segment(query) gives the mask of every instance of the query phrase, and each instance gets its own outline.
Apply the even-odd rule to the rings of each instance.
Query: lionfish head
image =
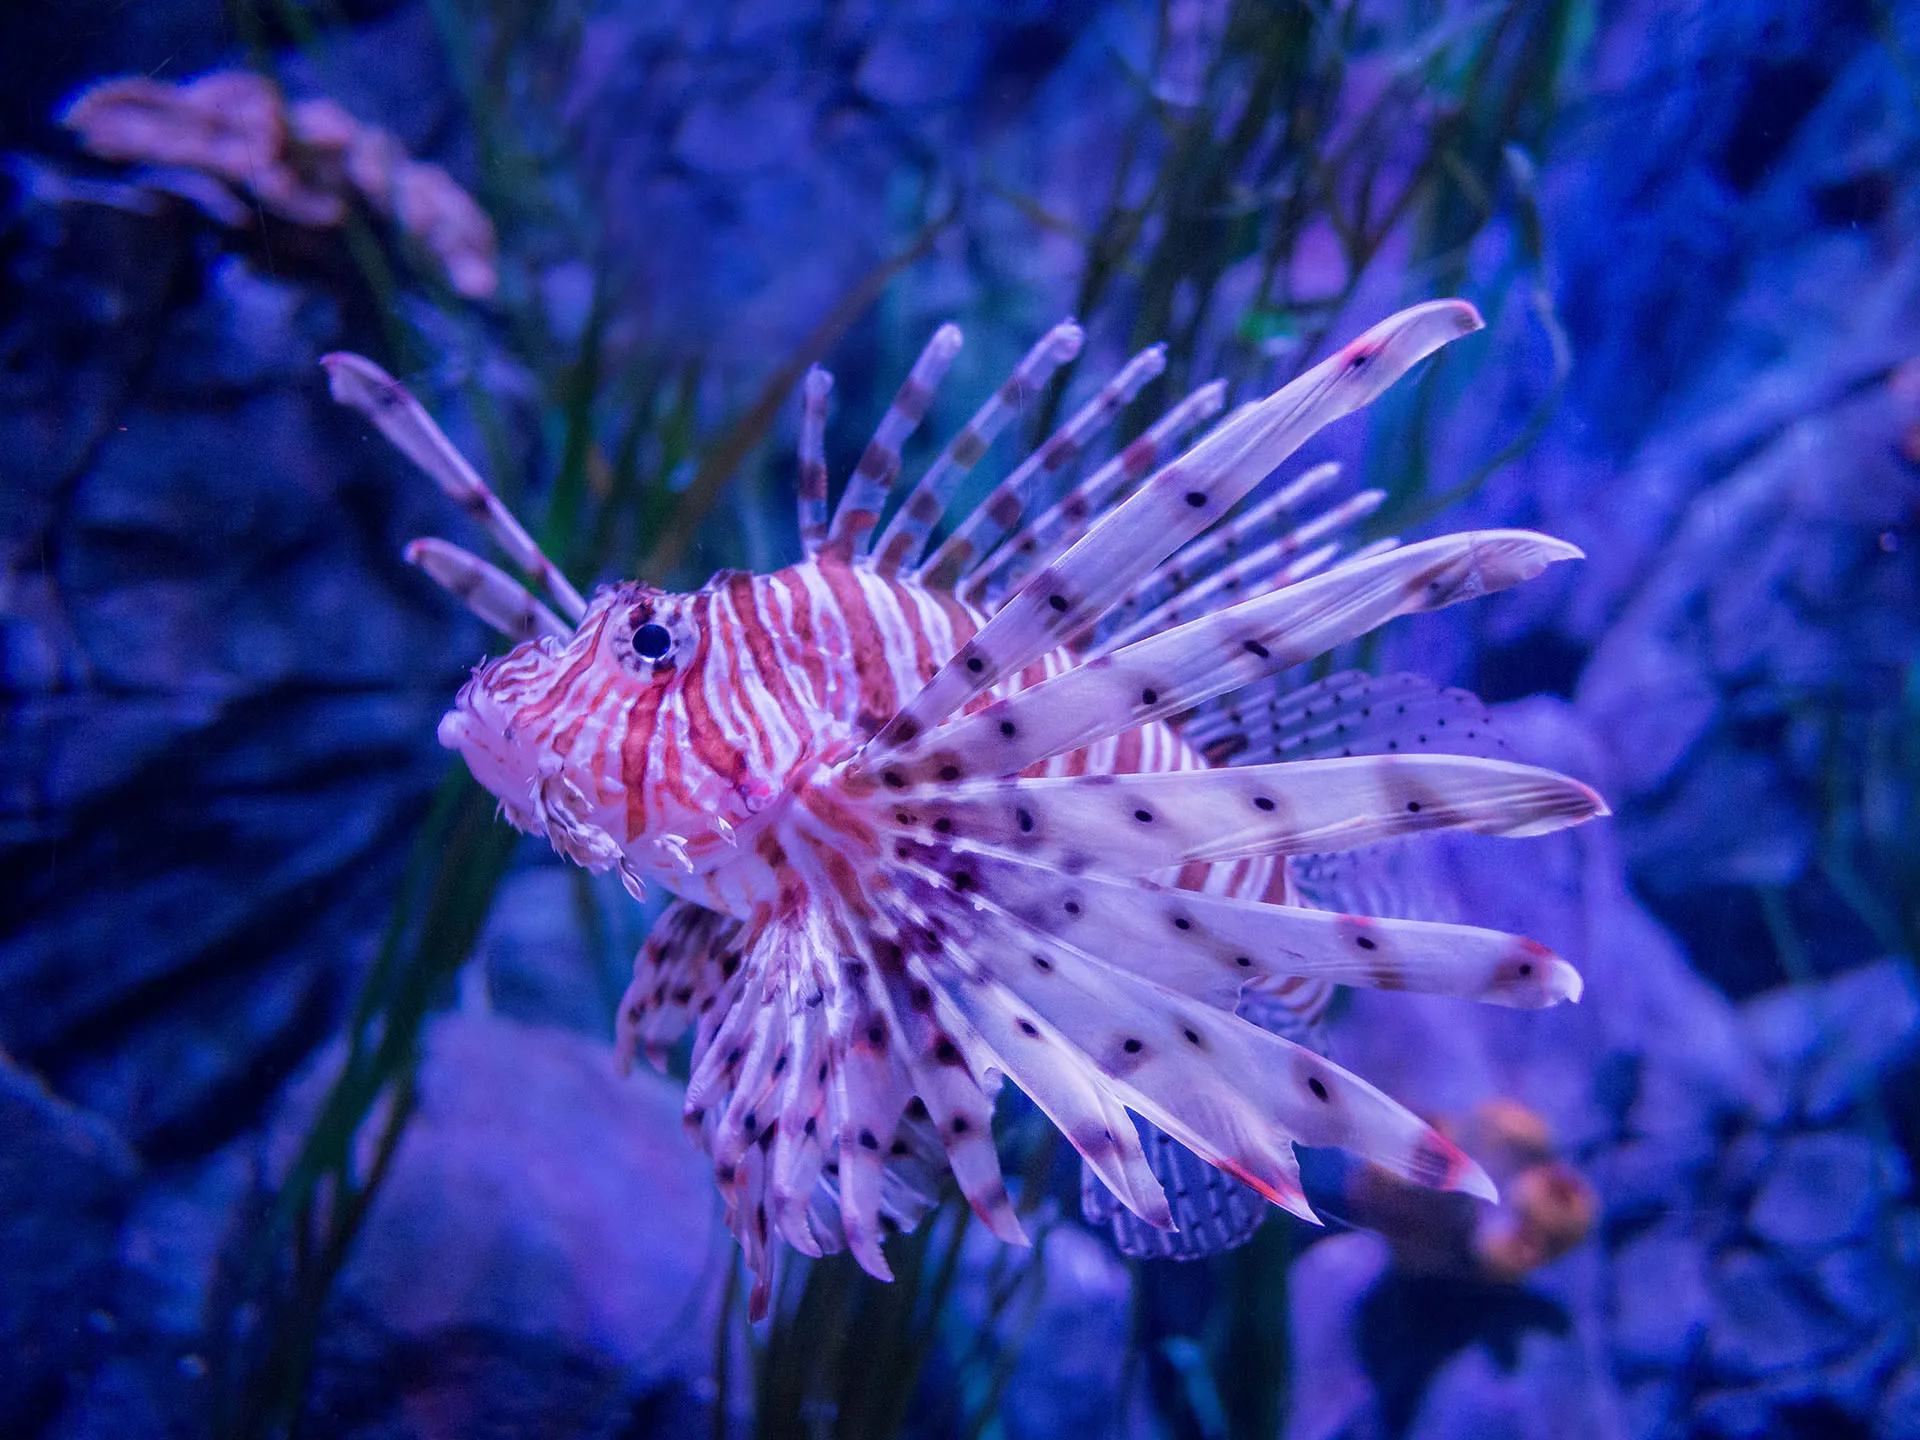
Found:
[[[648,874],[670,876],[708,869],[738,853],[742,834],[767,807],[783,774],[773,739],[733,728],[737,708],[725,689],[740,679],[727,656],[736,649],[724,634],[727,610],[713,602],[712,587],[690,594],[672,594],[638,582],[604,587],[592,600],[571,636],[540,635],[477,667],[438,729],[440,742],[462,755],[476,779],[499,799],[505,816],[524,831],[546,835],[560,852],[595,871],[616,869],[633,889]]]

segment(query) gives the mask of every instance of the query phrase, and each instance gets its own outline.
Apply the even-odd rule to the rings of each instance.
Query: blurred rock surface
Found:
[[[336,1291],[317,1360],[309,1414],[317,1434],[455,1440],[478,1433],[615,1437],[707,1423],[719,1271],[733,1259],[712,1192],[711,1170],[683,1136],[679,1088],[647,1071],[624,1080],[615,1073],[609,1046],[563,1032],[494,1018],[451,1015],[436,1022],[428,1037],[418,1111]],[[279,1122],[296,1137],[306,1108],[298,1098]]]
[[[448,521],[430,488],[413,483],[328,403],[316,359],[371,324],[362,300],[312,274],[281,278],[213,243],[207,222],[176,200],[22,161],[12,171],[20,185],[0,223],[16,308],[5,317],[0,426],[9,479],[0,532],[4,585],[5,754],[0,761],[0,860],[13,900],[0,924],[0,1041],[155,1157],[204,1155],[257,1119],[277,1084],[327,1032],[387,908],[399,860],[440,766],[431,729],[479,636],[400,563],[404,539]]]
[[[114,1289],[118,1232],[139,1180],[139,1161],[107,1124],[55,1096],[0,1051],[0,1245],[0,1344],[6,1359],[0,1366],[0,1433],[28,1433],[59,1407],[69,1386],[77,1384],[107,1346],[104,1317]]]

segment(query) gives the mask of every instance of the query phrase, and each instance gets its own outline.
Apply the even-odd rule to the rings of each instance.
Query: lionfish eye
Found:
[[[633,650],[640,658],[656,662],[665,658],[671,650],[673,644],[672,635],[666,627],[657,623],[649,622],[637,628],[632,637]]]

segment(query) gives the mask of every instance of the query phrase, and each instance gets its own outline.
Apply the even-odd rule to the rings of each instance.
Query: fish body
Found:
[[[1302,904],[1288,862],[1434,828],[1531,835],[1604,813],[1597,795],[1565,777],[1481,755],[1436,753],[1423,725],[1412,753],[1372,753],[1387,723],[1349,686],[1331,735],[1286,708],[1281,673],[1388,620],[1506,587],[1578,551],[1530,531],[1489,531],[1334,557],[1345,525],[1378,502],[1364,495],[1311,519],[1291,510],[1317,471],[1256,505],[1240,503],[1318,427],[1364,403],[1431,350],[1479,324],[1470,307],[1443,301],[1394,316],[1269,398],[1240,407],[1184,453],[1177,441],[1222,398],[1207,386],[1073,487],[1066,469],[1165,360],[1143,351],[930,551],[945,504],[997,430],[1080,345],[1072,325],[1050,331],[899,504],[883,531],[901,449],[960,342],[950,325],[930,341],[830,514],[821,437],[828,382],[814,371],[801,393],[800,562],[766,576],[726,571],[688,595],[627,581],[578,597],[400,386],[365,360],[332,357],[333,385],[493,531],[510,557],[554,598],[558,615],[487,563],[434,541],[409,553],[520,645],[477,669],[439,730],[514,822],[584,866],[676,895],[642,951],[616,1023],[622,1062],[693,1036],[686,1125],[710,1157],[763,1314],[773,1254],[783,1243],[812,1256],[843,1248],[885,1278],[884,1235],[916,1224],[948,1175],[995,1234],[1024,1241],[991,1141],[994,1093],[1011,1078],[1075,1146],[1122,1237],[1204,1231],[1183,1178],[1202,1163],[1253,1194],[1311,1219],[1292,1145],[1340,1146],[1416,1183],[1492,1196],[1487,1175],[1441,1134],[1322,1055],[1238,1014],[1250,996],[1292,1018],[1313,1015],[1339,983],[1420,989],[1530,1007],[1578,996],[1579,976],[1541,945],[1488,930],[1340,914]],[[1317,736],[1307,759],[1280,759],[1280,737]]]
[[[616,869],[636,883],[660,882],[680,897],[743,920],[757,918],[805,885],[793,861],[767,858],[830,846],[863,873],[887,863],[880,836],[835,784],[838,769],[979,630],[987,617],[963,599],[832,557],[815,557],[766,576],[724,571],[692,594],[670,594],[637,584],[609,587],[594,599],[571,638],[542,637],[478,668],[440,727],[443,744],[459,752],[520,829],[559,837],[563,851],[594,870]],[[1060,776],[1202,769],[1209,763],[1170,726],[1156,720],[1031,764],[1022,774]],[[1074,668],[1074,657],[1057,648],[1001,682],[994,695],[1004,698]],[[1283,872],[1270,861],[1195,867],[1269,878]],[[666,633],[639,654],[632,638],[650,625]],[[1259,893],[1240,880],[1232,893]]]

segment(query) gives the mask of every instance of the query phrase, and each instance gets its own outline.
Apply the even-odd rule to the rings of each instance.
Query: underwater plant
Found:
[[[1587,786],[1532,766],[1446,751],[1446,694],[1270,688],[1282,673],[1386,621],[1504,589],[1579,551],[1531,531],[1481,531],[1364,552],[1328,569],[1333,543],[1258,580],[1226,562],[1240,545],[1268,565],[1338,524],[1298,519],[1301,485],[1227,518],[1309,436],[1372,399],[1430,352],[1480,326],[1471,305],[1441,301],[1402,311],[1176,454],[1202,391],[1042,511],[1037,502],[1158,366],[1157,350],[1134,358],[922,560],[950,497],[1008,417],[1080,343],[1071,323],[1049,333],[896,505],[901,448],[961,343],[958,327],[942,326],[923,352],[830,514],[822,438],[830,378],[816,369],[805,382],[798,494],[804,560],[767,576],[723,571],[690,595],[624,581],[583,599],[397,381],[360,356],[328,357],[335,398],[360,410],[484,527],[555,608],[485,561],[443,541],[415,541],[408,556],[517,645],[476,671],[439,729],[514,825],[642,896],[651,881],[677,895],[640,955],[617,1021],[623,1057],[695,1034],[685,1122],[712,1158],[728,1221],[755,1275],[750,1314],[765,1316],[777,1250],[850,1251],[875,1278],[891,1278],[881,1240],[920,1222],[949,1172],[984,1225],[1024,1244],[991,1137],[993,1097],[1006,1076],[1043,1110],[1123,1208],[1194,1255],[1246,1238],[1227,1188],[1183,1179],[1190,1157],[1309,1220],[1293,1144],[1344,1148],[1418,1184],[1494,1197],[1487,1174],[1439,1132],[1321,1055],[1234,1013],[1245,990],[1310,1021],[1337,984],[1419,990],[1532,1008],[1578,997],[1580,977],[1542,945],[1490,930],[1340,914],[1303,905],[1285,860],[1443,828],[1510,836],[1541,834],[1606,812]],[[1249,686],[1266,692],[1227,713],[1239,744],[1232,766],[1212,766],[1180,734]],[[1150,1159],[1127,1111],[1166,1132]],[[993,583],[1008,561],[1031,554],[1026,578]]]

